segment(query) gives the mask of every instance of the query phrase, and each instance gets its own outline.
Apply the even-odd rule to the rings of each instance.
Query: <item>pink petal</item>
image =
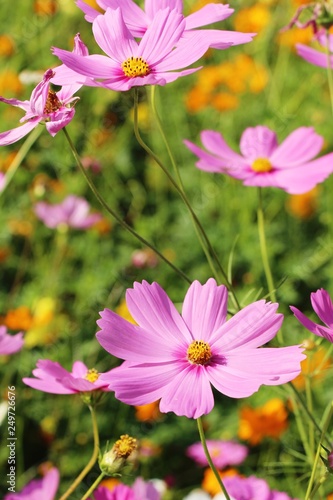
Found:
[[[182,14],[183,10],[183,4],[182,0],[159,0],[157,3],[156,0],[145,0],[145,11],[149,19],[151,20],[155,17],[158,12],[158,11],[163,9],[168,8],[171,10],[175,10],[179,13]]]
[[[133,405],[142,405],[152,403],[156,401],[162,397],[170,381],[174,379],[183,368],[177,363],[153,364],[149,364],[130,367],[123,365],[113,370],[109,377],[109,389],[115,392],[115,397],[126,404]]]
[[[246,167],[247,163],[242,156],[236,153],[229,147],[220,133],[212,131],[206,130],[201,132],[200,136],[203,144],[206,149],[218,157],[219,157],[225,161],[225,164],[228,169],[238,169],[242,167]]]
[[[84,12],[86,21],[92,23],[97,16],[100,15],[100,12],[94,9],[89,5],[84,2],[85,1],[80,0],[76,0],[76,2],[75,2],[78,8]]]
[[[270,157],[277,146],[277,138],[275,133],[268,128],[264,126],[259,126],[255,127],[248,128],[243,132],[240,143],[240,149],[243,156],[251,161],[253,161],[258,158],[270,158]]]
[[[96,335],[98,341],[105,350],[117,357],[137,363],[154,362],[160,361],[163,362],[175,359],[174,351],[178,346],[172,342],[172,335],[167,332],[164,337],[161,334],[157,335],[153,332],[147,331],[128,322],[110,310],[104,309],[100,314],[101,318],[96,322],[101,329]]]
[[[215,332],[214,338],[211,339],[210,344],[215,353],[228,353],[238,347],[257,347],[266,343],[272,339],[280,328],[283,321],[283,315],[275,313],[279,305],[262,300],[253,303],[245,307],[225,323],[220,329]]]
[[[44,116],[44,110],[47,99],[50,86],[50,80],[54,75],[53,71],[50,69],[44,73],[43,80],[36,86],[32,92],[30,100],[31,110],[32,113],[37,116]]]
[[[67,109],[62,109],[56,112],[50,116],[51,120],[50,121],[46,121],[45,125],[47,130],[53,138],[62,128],[64,128],[74,118],[75,110],[74,108],[65,108]]]
[[[225,322],[227,314],[228,291],[224,285],[217,286],[215,279],[209,279],[205,285],[201,285],[198,281],[193,282],[186,295],[183,303],[182,316],[195,340],[200,340],[209,341],[213,333]]]
[[[317,292],[311,293],[311,303],[314,310],[322,322],[326,324],[329,327],[333,329],[333,304],[329,294],[326,290],[320,288]]]
[[[119,64],[114,62],[108,56],[99,55],[79,56],[71,52],[56,48],[53,48],[53,54],[57,56],[61,61],[73,71],[92,78],[103,78],[107,79],[116,74],[124,74],[119,68]],[[90,83],[85,81],[87,86]]]
[[[109,57],[120,64],[136,53],[138,45],[124,22],[121,11],[119,8],[115,10],[108,8],[105,14],[97,17],[93,23],[93,32],[97,43]]]
[[[10,105],[21,108],[22,109],[27,112],[30,112],[30,101],[26,100],[25,101],[21,101],[17,99],[13,98],[7,99],[3,97],[0,96],[0,102],[3,102]]]
[[[22,381],[28,386],[41,391],[53,394],[73,394],[76,392],[74,389],[65,387],[61,382],[55,380],[49,379],[42,379],[40,380],[36,378],[23,378]]]
[[[9,145],[21,139],[22,138],[35,128],[42,119],[42,118],[38,117],[33,119],[14,129],[4,132],[0,133],[0,146],[4,146]]]
[[[226,168],[226,161],[222,158],[218,158],[207,152],[202,149],[195,144],[185,139],[183,142],[189,150],[199,158],[199,160],[196,164],[196,167],[204,171],[217,173],[221,173],[225,172]]]
[[[332,329],[323,326],[315,323],[308,318],[300,311],[295,307],[294,306],[290,306],[290,308],[295,316],[302,325],[311,332],[316,335],[322,337],[326,338],[328,341],[333,342],[333,333]]]
[[[72,375],[75,377],[83,378],[87,375],[88,371],[88,367],[81,361],[75,361],[73,364],[72,371]]]
[[[317,156],[321,149],[324,141],[322,137],[316,133],[312,127],[300,127],[294,131],[278,146],[270,157],[270,160],[274,167],[281,168],[287,168],[299,165],[307,162]]]
[[[128,28],[134,37],[141,38],[145,32],[148,26],[150,21],[145,13],[134,1],[130,0],[99,0],[99,5],[106,10],[110,8],[114,10],[120,8],[125,23]]]
[[[230,16],[235,10],[226,5],[218,4],[212,4],[206,5],[197,11],[191,14],[185,18],[186,22],[186,30],[196,28],[220,21],[222,21]]]
[[[190,365],[184,362],[184,369],[178,374],[171,379],[160,401],[160,411],[165,413],[172,412],[179,416],[185,416],[188,418],[198,418],[205,414],[210,413],[214,406],[214,399],[208,376],[205,369],[202,365]]]
[[[308,62],[317,66],[326,68],[328,66],[328,62],[327,55],[324,53],[314,49],[302,44],[296,44],[296,49],[299,56],[300,56]],[[333,67],[333,55],[329,57],[331,67]]]
[[[7,333],[7,328],[4,326],[0,326],[0,355],[8,355],[13,354],[21,350],[24,344],[23,336],[22,332],[12,335]]]
[[[148,332],[150,332],[158,338],[164,339],[172,345],[181,345],[187,348],[189,343],[193,341],[193,337],[189,331],[184,321],[164,290],[156,283],[150,284],[143,280],[142,284],[135,282],[132,289],[128,289],[126,293],[126,302],[129,310],[135,321],[144,329]]]
[[[207,375],[211,384],[221,393],[227,396],[235,398],[241,398],[250,396],[259,389],[261,382],[257,379],[253,378],[249,378],[245,375],[231,373],[227,366],[217,364],[215,365],[207,365],[206,368]]]

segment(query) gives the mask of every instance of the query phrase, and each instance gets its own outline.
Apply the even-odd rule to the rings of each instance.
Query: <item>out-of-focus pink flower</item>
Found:
[[[21,492],[15,493],[8,493],[4,498],[4,500],[54,500],[56,496],[57,488],[58,490],[60,476],[59,475],[59,471],[55,468],[51,468],[45,475],[43,478],[33,480],[25,486]]]
[[[209,3],[197,11],[184,18],[185,22],[185,28],[181,38],[189,38],[194,42],[199,39],[206,40],[206,51],[209,47],[219,49],[224,49],[232,45],[236,45],[249,42],[253,39],[254,34],[217,30],[195,30],[197,28],[222,21],[229,17],[235,10],[224,4]],[[143,37],[148,28],[160,10],[167,7],[181,14],[183,13],[183,0],[165,0],[157,2],[154,0],[145,0],[145,9],[143,10],[132,0],[97,0],[98,5],[104,10],[121,8],[124,21],[133,36],[139,38]],[[77,0],[77,5],[85,14],[85,19],[89,22],[93,22],[100,13],[87,4],[82,0]]]
[[[0,172],[0,193],[5,188],[6,182],[6,177],[4,173],[2,172]]]
[[[254,498],[262,500],[293,500],[286,493],[270,490],[269,486],[265,480],[253,476],[247,477],[233,476],[227,476],[223,479],[224,485],[229,495],[231,495],[234,500],[253,500]]]
[[[43,221],[46,226],[50,228],[55,228],[61,225],[66,225],[73,228],[80,229],[87,229],[102,219],[102,215],[98,213],[90,214],[90,206],[86,200],[82,198],[71,195],[58,204],[49,204],[45,202],[39,202],[34,206],[35,213],[39,219]]]
[[[290,308],[296,317],[302,324],[306,328],[313,333],[318,336],[326,338],[328,341],[333,342],[333,304],[329,294],[326,290],[320,289],[312,293],[310,297],[312,306],[319,319],[327,326],[323,326],[315,323],[309,319],[300,311],[295,306],[290,306]]]
[[[140,269],[149,268],[153,268],[157,266],[159,261],[157,256],[153,250],[149,249],[144,249],[140,250],[137,250],[132,253],[131,258],[131,262],[133,266]]]
[[[95,174],[97,174],[101,172],[102,168],[101,164],[98,160],[94,158],[89,156],[86,156],[82,158],[81,161],[82,164],[85,169],[90,170]]]
[[[313,48],[303,44],[296,44],[296,48],[298,55],[308,62],[314,65],[326,68],[328,67],[328,61],[330,61],[330,67],[333,68],[333,35],[324,33],[321,32],[314,37],[314,40],[319,42],[323,49],[322,51]],[[328,45],[330,54],[328,58],[326,51]]]
[[[248,454],[248,447],[233,441],[213,440],[207,440],[207,446],[213,462],[218,469],[222,469],[228,466],[237,465],[244,461]],[[201,466],[209,466],[201,441],[193,444],[187,448],[186,454]]]
[[[27,385],[35,389],[45,392],[55,394],[69,394],[90,392],[98,390],[103,391],[109,391],[108,386],[109,382],[104,379],[111,372],[98,373],[96,369],[89,369],[82,361],[77,361],[73,363],[72,372],[67,371],[59,363],[48,360],[39,360],[37,363],[37,368],[33,370],[33,375],[37,378],[23,378],[23,382]]]
[[[7,333],[7,328],[4,326],[0,326],[0,355],[9,355],[18,352],[24,346],[23,333],[21,332],[15,335],[11,335]]]
[[[227,144],[220,133],[210,130],[206,130],[201,133],[201,139],[206,151],[186,139],[184,143],[200,160],[195,164],[199,169],[210,172],[223,173],[235,178],[242,180],[245,186],[276,187],[282,189],[291,194],[302,194],[312,189],[319,183],[324,181],[333,171],[333,152],[313,160],[320,151],[323,144],[323,138],[316,133],[311,127],[300,127],[294,131],[278,146],[276,133],[264,126],[257,126],[253,128],[247,128],[242,135],[240,143],[241,154],[234,152]]]
[[[160,500],[161,496],[151,481],[145,482],[142,478],[138,477],[135,481],[131,487],[126,485],[121,484],[117,485],[111,492],[108,488],[102,486],[98,487],[94,492],[94,499],[97,500]]]
[[[258,348],[273,338],[282,324],[283,316],[276,313],[278,304],[268,303],[263,300],[248,305],[226,322],[228,290],[224,285],[218,286],[213,278],[204,285],[195,280],[186,293],[181,316],[163,289],[156,283],[135,283],[133,289],[127,290],[126,297],[128,309],[138,326],[132,324],[108,309],[100,313],[101,319],[97,322],[101,330],[97,334],[98,341],[110,353],[126,361],[109,373],[110,389],[114,390],[117,398],[126,404],[135,405],[144,405],[160,399],[160,411],[171,412],[191,418],[197,418],[210,412],[215,404],[211,385],[227,396],[237,398],[247,397],[257,391],[262,384],[271,385],[282,384],[295,378],[300,373],[300,362],[304,357],[299,346],[279,348]]]
[[[0,133],[0,145],[2,146],[11,144],[19,140],[33,130],[39,123],[44,122],[47,130],[53,136],[73,119],[75,112],[73,105],[78,99],[77,97],[73,98],[72,94],[67,91],[72,86],[64,86],[60,91],[56,92],[50,89],[50,81],[54,75],[53,70],[49,69],[45,73],[42,81],[33,90],[29,101],[22,101],[15,99],[7,99],[0,96],[0,101],[23,109],[27,113],[20,121],[25,123],[17,128],[4,132]]]

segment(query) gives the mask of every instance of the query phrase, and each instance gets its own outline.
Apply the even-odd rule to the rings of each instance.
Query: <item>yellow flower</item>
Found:
[[[3,34],[4,35],[0,35],[0,56],[4,57],[8,57],[12,55],[14,52],[15,48],[14,43],[11,37],[7,35]]]
[[[16,95],[21,93],[23,89],[22,84],[17,73],[9,69],[8,69],[0,73],[0,95],[9,96],[12,94]]]
[[[293,384],[299,389],[304,389],[305,385],[306,378],[311,378],[311,383],[320,381],[325,375],[325,370],[331,367],[331,358],[326,356],[326,350],[321,347],[315,352],[309,352],[306,358],[301,363],[301,373],[293,380]]]
[[[257,445],[266,437],[278,439],[283,432],[288,428],[288,414],[283,401],[277,398],[273,398],[259,408],[252,408],[248,406],[244,406],[241,410],[240,415],[240,419],[238,435],[241,439],[249,441],[250,444]]]
[[[277,43],[284,46],[289,47],[295,51],[295,45],[298,43],[309,44],[313,38],[313,31],[310,26],[302,29],[294,27],[288,30],[279,32],[277,36]]]
[[[314,215],[317,209],[318,203],[318,197],[319,191],[317,186],[310,191],[303,194],[294,195],[290,195],[287,204],[287,208],[290,213],[297,218],[303,219],[307,219]]]
[[[122,300],[122,301],[115,310],[116,313],[131,323],[136,324],[129,311],[125,299]]]
[[[250,7],[244,8],[237,12],[234,18],[234,26],[236,31],[244,32],[259,33],[270,23],[271,19],[271,14],[268,8],[264,5],[258,3]]]

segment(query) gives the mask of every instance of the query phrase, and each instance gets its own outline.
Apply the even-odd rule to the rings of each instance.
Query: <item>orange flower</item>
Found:
[[[271,14],[268,8],[264,5],[258,3],[250,7],[244,8],[237,12],[234,18],[234,26],[236,31],[244,32],[259,33],[270,23],[271,19]]]
[[[100,486],[102,486],[110,490],[111,491],[118,485],[120,484],[120,481],[114,478],[109,477],[109,478],[104,479],[100,484]]]
[[[3,96],[9,95],[13,93],[16,95],[21,93],[23,89],[22,84],[17,73],[8,69],[3,71],[0,75],[0,95],[5,95]]]
[[[294,27],[288,30],[279,32],[277,36],[277,43],[284,46],[289,47],[295,50],[295,45],[298,43],[309,44],[313,38],[313,31],[310,26],[302,29]]]
[[[149,421],[154,421],[158,420],[161,416],[161,414],[159,410],[159,401],[157,401],[152,403],[140,406],[135,406],[136,412],[135,416],[137,420],[142,422]]]
[[[320,381],[325,375],[325,370],[331,367],[331,358],[326,356],[326,350],[321,347],[315,352],[308,352],[308,357],[301,362],[301,373],[293,380],[293,384],[295,385],[297,389],[304,389],[305,385],[306,378],[311,378],[311,383]]]
[[[93,225],[93,228],[101,235],[109,234],[112,228],[112,222],[105,218],[102,218]]]
[[[217,481],[217,480],[213,472],[210,468],[208,468],[204,470],[204,476],[201,485],[203,489],[213,496],[216,495],[221,492],[221,488]],[[229,469],[225,471],[222,471],[224,472],[218,471],[218,472],[221,478],[233,476],[238,475],[238,474],[237,470],[233,469]]]
[[[34,5],[34,12],[39,15],[53,15],[56,13],[57,9],[57,1],[55,0],[35,0]]]
[[[265,437],[269,437],[278,439],[288,426],[288,414],[283,401],[277,398],[273,398],[259,408],[252,408],[248,406],[245,406],[241,409],[238,436],[242,439],[249,441],[250,444],[255,445],[259,444]]]
[[[319,191],[317,187],[308,192],[303,194],[294,195],[290,195],[290,196],[287,202],[287,208],[290,213],[297,218],[303,219],[307,219],[314,215],[317,209],[318,203],[318,197]]]
[[[11,37],[7,35],[0,35],[0,56],[4,57],[8,57],[12,55],[14,52],[14,47],[15,49],[14,43]]]
[[[33,317],[30,312],[29,308],[26,306],[21,306],[16,309],[9,310],[3,320],[3,324],[10,330],[22,330],[27,331],[31,326],[33,322]]]

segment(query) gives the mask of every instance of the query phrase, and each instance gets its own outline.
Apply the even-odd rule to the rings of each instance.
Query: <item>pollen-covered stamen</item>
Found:
[[[62,107],[62,105],[56,94],[53,90],[49,89],[47,99],[44,108],[43,113],[45,114],[49,114],[56,111]]]
[[[197,341],[192,342],[189,346],[187,350],[187,359],[190,363],[194,364],[203,365],[207,364],[210,360],[212,356],[211,350],[209,344],[204,341]]]
[[[269,172],[273,169],[272,165],[268,159],[266,158],[258,158],[252,163],[251,167],[253,171],[261,173]]]
[[[121,66],[123,70],[125,75],[130,78],[147,76],[150,72],[150,70],[149,66],[145,60],[140,57],[134,57],[132,56],[122,63]]]
[[[113,447],[113,450],[117,458],[128,458],[135,449],[136,449],[137,445],[137,440],[134,438],[126,434],[127,435],[121,435],[119,440],[116,441]]]
[[[86,375],[85,374],[85,379],[93,383],[97,381],[100,375],[96,369],[94,368],[89,370],[88,371]]]

